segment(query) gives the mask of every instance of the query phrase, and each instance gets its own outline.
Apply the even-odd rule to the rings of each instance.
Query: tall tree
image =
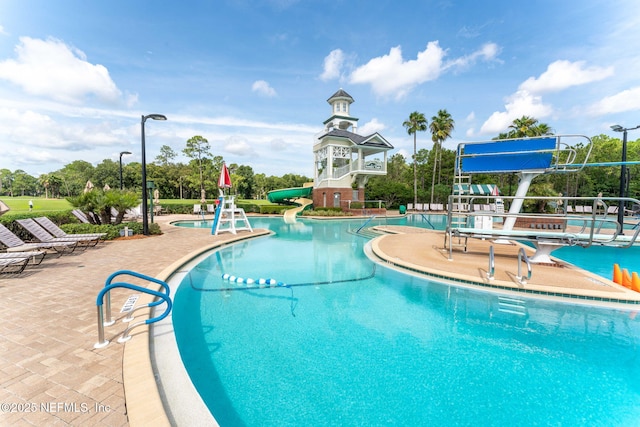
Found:
[[[166,166],[170,165],[177,156],[177,154],[171,147],[167,145],[163,145],[160,149],[160,154],[155,158],[154,162],[162,166]]]
[[[200,178],[200,188],[201,192],[204,188],[204,185],[202,163],[203,158],[210,156],[210,146],[207,139],[201,136],[194,136],[186,142],[186,147],[183,152],[188,158],[194,159],[198,161],[198,165]]]
[[[450,138],[455,126],[455,123],[452,117],[444,108],[438,111],[437,115],[432,117],[429,127],[432,134],[432,140],[434,144],[434,165],[432,179],[430,204],[434,204],[434,194],[435,184],[436,168],[439,163],[442,162],[437,159],[441,158],[441,150],[442,144],[446,139]],[[440,179],[438,176],[438,183],[440,183]]]
[[[427,125],[428,123],[423,113],[415,111],[410,114],[409,119],[403,122],[403,125],[406,129],[408,134],[413,136],[413,155],[414,189],[414,206],[417,206],[417,144],[416,140],[417,136],[417,132],[422,132],[427,130]]]

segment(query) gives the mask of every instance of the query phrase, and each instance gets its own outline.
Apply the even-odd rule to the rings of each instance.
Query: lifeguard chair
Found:
[[[220,196],[218,206],[215,212],[213,225],[212,226],[212,234],[217,235],[222,232],[229,232],[233,234],[237,234],[237,231],[247,230],[252,233],[251,226],[246,216],[244,209],[236,207],[235,202],[235,196]]]

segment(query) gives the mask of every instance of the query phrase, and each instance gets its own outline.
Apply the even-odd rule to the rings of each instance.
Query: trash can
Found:
[[[399,213],[402,214],[406,214],[406,206],[404,205],[400,205],[399,208]]]

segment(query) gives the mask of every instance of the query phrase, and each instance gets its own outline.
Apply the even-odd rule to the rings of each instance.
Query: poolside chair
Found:
[[[85,248],[89,246],[94,246],[99,242],[100,238],[95,236],[89,237],[75,237],[71,236],[63,237],[55,237],[48,232],[34,220],[29,218],[30,219],[20,219],[15,221],[20,225],[38,240],[41,242],[75,242],[78,247]]]
[[[80,237],[95,238],[99,240],[103,240],[108,233],[77,233],[68,234],[47,217],[40,217],[34,219],[40,226],[55,237],[61,238],[68,237]]]
[[[71,212],[80,222],[85,223],[91,223],[85,213],[77,209],[76,209]]]
[[[207,204],[207,213],[214,214],[215,212],[215,205],[213,204]]]
[[[194,204],[193,209],[193,214],[198,215],[202,213],[202,206],[199,204]]]
[[[28,258],[28,264],[35,265],[39,265],[44,259],[46,255],[46,251],[28,251],[26,252],[16,252],[0,253],[0,260],[15,259],[24,258]]]
[[[23,272],[27,265],[29,261],[29,259],[25,257],[18,257],[13,259],[0,259],[0,274],[19,274]]]
[[[45,250],[55,251],[57,254],[69,253],[73,252],[77,246],[77,242],[73,242],[69,241],[65,242],[48,242],[44,243],[42,242],[26,243],[8,229],[2,224],[0,224],[0,243],[6,246],[6,252],[19,252]]]

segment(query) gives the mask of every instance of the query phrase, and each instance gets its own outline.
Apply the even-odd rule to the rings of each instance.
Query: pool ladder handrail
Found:
[[[431,222],[425,215],[425,214],[422,213],[420,214],[423,219],[423,220],[427,222],[431,228],[435,230],[435,227]]]
[[[105,281],[105,287],[111,284],[115,278],[121,275],[126,275],[134,277],[155,283],[161,286],[167,296],[171,293],[167,283],[158,279],[130,270],[120,270],[111,274]],[[107,293],[106,308],[106,314],[104,324],[105,326],[109,326],[115,323],[111,316],[111,305],[110,292]],[[142,306],[135,308],[129,312],[129,316],[127,321],[131,321],[131,313],[141,308],[145,308],[147,306]],[[161,301],[156,301],[153,306],[161,304]]]
[[[529,258],[526,254],[524,248],[521,247],[518,252],[518,272],[516,278],[520,284],[526,284],[528,279],[530,281],[532,274],[532,270],[531,263]],[[523,278],[522,273],[521,266],[523,259],[525,263],[528,271],[526,279]]]
[[[489,249],[489,265],[488,269],[487,278],[490,280],[494,280],[495,276],[495,263],[494,248],[492,244]]]
[[[370,222],[377,216],[375,215],[373,215],[367,219],[356,231],[356,235],[357,234]]]
[[[147,319],[128,326],[120,335],[118,342],[122,343],[127,341],[132,337],[128,334],[134,328],[142,325],[146,325],[160,321],[167,317],[172,308],[172,302],[170,298],[170,291],[167,283],[151,277],[135,272],[127,270],[121,270],[110,275],[106,282],[105,287],[99,292],[96,300],[97,312],[98,334],[98,341],[94,346],[96,349],[105,347],[109,344],[104,335],[104,327],[111,325],[116,322],[110,319],[110,293],[112,289],[119,288],[129,289],[155,296],[157,299],[145,305],[135,308],[129,312],[129,318],[132,312],[141,308],[148,308],[157,306],[163,303],[167,304],[165,311],[160,315],[156,317]],[[157,291],[129,283],[123,282],[113,282],[113,279],[119,275],[129,275],[150,281],[162,285],[163,292]],[[108,323],[104,317],[103,304],[108,306]],[[104,304],[105,295],[108,295],[107,304]],[[133,320],[130,318],[124,321]]]

